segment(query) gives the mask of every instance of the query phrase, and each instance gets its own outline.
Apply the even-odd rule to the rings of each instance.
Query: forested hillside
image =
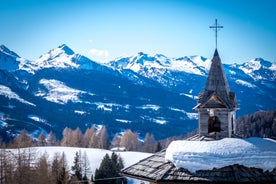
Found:
[[[276,139],[276,110],[271,110],[273,111],[260,111],[256,112],[252,115],[246,115],[241,118],[237,120],[237,134],[243,137],[266,137]]]

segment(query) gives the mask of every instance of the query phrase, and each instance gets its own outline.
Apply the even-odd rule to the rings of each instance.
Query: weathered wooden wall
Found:
[[[233,111],[229,112],[228,109],[222,110],[214,109],[214,116],[216,116],[219,118],[221,131],[220,136],[223,137],[231,137],[232,133],[232,124],[235,128],[235,111]],[[200,136],[207,136],[209,135],[208,130],[208,120],[210,116],[208,111],[206,110],[208,109],[200,109],[198,112],[199,132]],[[232,122],[233,120],[233,124]],[[235,133],[235,130],[234,131]]]

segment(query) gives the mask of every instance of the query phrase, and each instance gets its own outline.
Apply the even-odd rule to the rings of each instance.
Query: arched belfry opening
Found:
[[[221,131],[221,123],[219,119],[219,117],[215,116],[211,117],[209,117],[208,122],[208,131],[209,135],[211,133],[220,133]]]

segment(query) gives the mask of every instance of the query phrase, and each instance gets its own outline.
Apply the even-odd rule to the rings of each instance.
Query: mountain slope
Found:
[[[177,58],[168,58],[161,55],[150,56],[141,52],[136,55],[131,57],[120,58],[110,62],[110,66],[117,68],[121,71],[128,71],[130,70],[136,74],[152,80],[158,83],[169,90],[180,93],[189,97],[196,99],[199,92],[204,90],[206,78],[207,78],[209,66],[211,61],[200,56],[196,56]],[[246,114],[255,112],[257,110],[267,110],[274,109],[276,101],[275,95],[276,91],[276,85],[275,81],[276,77],[276,64],[265,60],[261,58],[257,58],[241,65],[235,64],[230,65],[226,64],[223,65],[232,92],[233,90],[237,95],[238,101],[241,108],[238,112],[238,115]]]
[[[45,54],[35,61],[24,59],[1,45],[0,54],[0,113],[1,135],[6,140],[16,135],[21,129],[25,128],[36,137],[41,132],[48,133],[51,129],[59,136],[65,126],[73,128],[79,127],[83,130],[92,125],[106,125],[111,137],[117,133],[129,128],[139,133],[143,137],[147,131],[155,134],[156,139],[162,139],[170,136],[183,135],[197,128],[197,115],[192,109],[196,104],[198,92],[203,91],[211,60],[198,56],[175,58],[169,58],[160,54],[152,56],[141,52],[134,56],[116,59],[105,65],[97,63],[84,56],[77,54],[65,44]],[[238,116],[261,110],[275,109],[276,99],[276,86],[275,82],[276,70],[275,64],[259,58],[240,65],[224,65],[225,70],[231,91],[235,91],[241,108],[238,112]]]

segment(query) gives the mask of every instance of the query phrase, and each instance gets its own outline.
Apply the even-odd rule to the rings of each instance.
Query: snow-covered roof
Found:
[[[226,138],[216,141],[173,141],[169,146],[166,151],[165,160],[170,162],[174,164],[177,168],[183,168],[187,169],[192,172],[199,170],[205,170],[224,167],[230,165],[236,164],[243,165],[247,167],[254,167],[261,168],[265,170],[273,170],[276,166],[276,141],[271,139],[255,138],[240,139],[238,138]]]

